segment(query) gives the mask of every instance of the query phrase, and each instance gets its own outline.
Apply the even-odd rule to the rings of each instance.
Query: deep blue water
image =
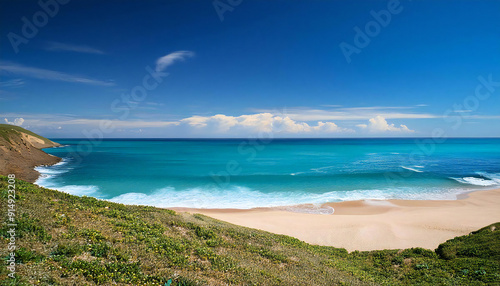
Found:
[[[244,208],[271,206],[286,206],[309,203],[317,204],[332,201],[368,199],[455,199],[457,194],[473,190],[498,187],[500,183],[500,139],[449,139],[438,144],[430,139],[277,139],[270,141],[235,139],[200,140],[160,139],[132,140],[128,139],[95,141],[54,139],[65,147],[45,149],[48,153],[64,158],[63,162],[54,166],[37,168],[42,174],[37,184],[78,195],[86,195],[129,204],[141,204],[166,207]]]

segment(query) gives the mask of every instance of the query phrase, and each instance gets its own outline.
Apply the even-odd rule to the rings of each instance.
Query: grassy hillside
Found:
[[[17,200],[16,204],[18,260],[16,281],[8,278],[6,267],[0,269],[0,285],[228,285],[399,285],[471,285],[500,284],[500,223],[487,227],[467,236],[459,237],[442,244],[435,252],[421,248],[348,253],[343,249],[311,245],[290,237],[233,225],[201,215],[194,215],[150,207],[130,206],[102,201],[87,197],[78,197],[43,188],[21,181],[17,181]],[[3,207],[7,199],[7,177],[0,177],[0,187]],[[8,244],[7,228],[5,222],[0,231],[3,246]],[[6,208],[2,207],[0,213],[3,223],[7,217]],[[6,247],[1,247],[1,257],[7,257]]]
[[[50,144],[53,142],[52,141],[48,139],[30,131],[18,126],[7,124],[0,124],[0,137],[3,137],[6,141],[10,142],[9,138],[10,136],[13,132],[22,132],[35,137],[41,139],[46,143],[44,144]]]

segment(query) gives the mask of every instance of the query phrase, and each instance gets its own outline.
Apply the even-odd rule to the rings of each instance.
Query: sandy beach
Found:
[[[202,214],[235,224],[295,237],[309,243],[345,248],[349,251],[359,250],[396,249],[419,247],[434,249],[441,243],[454,237],[464,235],[490,224],[500,221],[500,189],[495,190],[479,191],[460,196],[458,200],[438,201],[407,200],[371,201],[354,201],[325,204],[334,208],[335,212],[329,215],[301,213],[279,210],[269,208],[245,210],[211,209],[176,209],[176,210]]]

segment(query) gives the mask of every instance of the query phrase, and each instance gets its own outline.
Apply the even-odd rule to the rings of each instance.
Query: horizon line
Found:
[[[48,139],[53,140],[61,139],[82,140],[92,141],[107,140],[122,140],[126,139],[149,140],[213,140],[258,140],[256,139],[273,140],[289,139],[310,140],[310,139],[317,140],[345,139],[500,139],[500,136],[492,137],[441,137],[437,138],[431,137],[278,137],[274,138],[258,137],[195,137],[116,137],[93,139],[78,137],[47,137]]]

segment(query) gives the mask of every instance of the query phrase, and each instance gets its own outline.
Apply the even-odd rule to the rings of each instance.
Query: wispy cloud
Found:
[[[91,85],[104,86],[114,86],[115,84],[109,81],[103,81],[99,80],[76,75],[69,74],[57,71],[25,66],[18,64],[0,61],[0,72],[6,74],[29,77],[33,78],[49,80],[68,82],[78,83]]]
[[[426,113],[415,112],[411,111],[412,107],[387,107],[375,106],[373,107],[349,107],[325,109],[305,108],[291,108],[287,109],[287,114],[291,119],[301,121],[325,121],[332,120],[336,121],[357,120],[368,120],[377,116],[381,116],[387,119],[426,119],[439,118],[443,116]],[[260,112],[273,112],[272,110],[260,109],[254,109],[251,111]],[[403,112],[403,110],[408,110],[407,112]]]
[[[13,80],[1,81],[0,82],[0,87],[17,87],[21,86],[25,84],[24,80],[20,79],[11,79]]]
[[[109,122],[112,127],[119,128],[148,128],[163,127],[175,125],[179,125],[179,122],[159,121],[153,121],[131,120],[105,120]],[[90,126],[94,126],[98,127],[104,121],[100,119],[74,119],[69,121],[59,122],[56,121],[48,122],[54,125],[75,125]]]
[[[67,114],[44,114],[0,113],[0,118],[5,118],[4,121],[9,124],[24,123],[34,127],[48,127],[70,126],[78,128],[84,128],[88,127],[93,128],[99,128],[102,124],[103,120],[109,121],[112,126],[116,128],[147,128],[164,127],[172,125],[178,125],[181,123],[177,121],[165,121],[157,120],[153,121],[139,120],[121,120],[111,119],[81,118],[75,115]],[[16,118],[11,122],[6,118],[8,118]]]
[[[178,51],[171,53],[162,57],[158,58],[156,62],[156,71],[159,72],[164,71],[167,67],[171,65],[175,62],[178,61],[182,61],[189,57],[195,56],[194,55],[194,53],[190,51]]]
[[[350,111],[354,111],[373,110],[389,110],[408,109],[412,109],[416,107],[414,106],[370,106],[366,107],[347,107],[337,108],[340,110]]]
[[[500,119],[500,115],[464,115],[466,116],[461,116],[462,118],[469,119]]]
[[[100,55],[105,54],[104,52],[98,49],[91,47],[83,45],[76,45],[57,42],[47,42],[44,47],[45,50],[52,51],[64,51],[82,53],[94,54],[98,54]]]

